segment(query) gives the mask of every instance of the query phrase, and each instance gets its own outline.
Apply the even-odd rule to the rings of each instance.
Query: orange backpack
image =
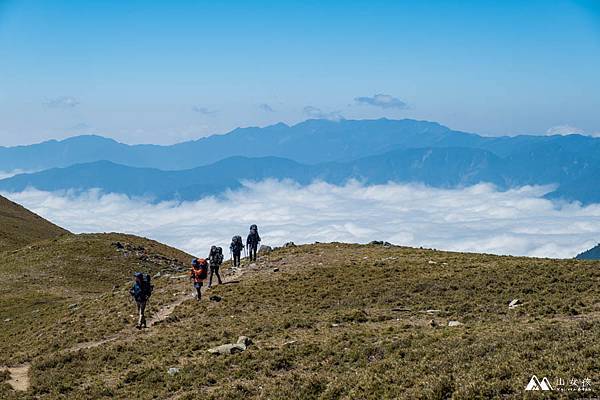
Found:
[[[204,259],[197,259],[197,263],[195,264],[200,267],[198,268],[192,267],[191,271],[191,275],[194,280],[194,282],[200,282],[206,279],[208,274],[208,264],[206,260]]]

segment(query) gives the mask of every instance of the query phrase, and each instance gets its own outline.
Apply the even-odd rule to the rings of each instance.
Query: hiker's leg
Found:
[[[135,303],[137,303],[138,315],[138,320],[137,327],[140,328],[145,325],[145,317],[144,315],[146,302],[144,301],[139,301]]]
[[[211,266],[209,278],[209,282],[208,287],[210,288],[212,286],[212,282],[214,270],[213,266],[212,268]]]
[[[146,325],[145,310],[147,304],[147,300],[146,300],[142,302],[141,309],[141,324],[145,329]]]
[[[221,266],[218,266],[217,268],[216,266],[215,273],[217,277],[218,281],[219,284],[222,284],[222,280],[219,273],[219,268]]]
[[[141,326],[141,321],[142,317],[141,310],[141,302],[137,301],[136,300],[137,312],[138,316],[138,320],[136,326],[138,328],[142,327]]]

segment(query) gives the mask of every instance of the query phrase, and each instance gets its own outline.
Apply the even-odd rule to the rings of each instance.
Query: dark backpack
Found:
[[[201,272],[200,271],[199,278],[202,279],[206,279],[208,275],[208,271],[207,264],[206,262],[200,264],[200,268]]]
[[[152,294],[154,286],[151,283],[151,276],[148,274],[144,274],[142,277],[142,292],[146,299],[150,297]]]
[[[243,242],[241,236],[237,235],[232,238],[232,240],[231,249],[234,251],[241,251],[243,248]]]
[[[221,247],[217,247],[217,255],[216,257],[219,264],[221,264],[222,263],[224,259],[223,252]]]

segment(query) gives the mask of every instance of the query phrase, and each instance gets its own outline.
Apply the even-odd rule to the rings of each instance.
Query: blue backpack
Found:
[[[140,281],[139,285],[136,283],[130,291],[134,298],[139,301],[146,300],[150,297],[153,291],[153,286],[151,283],[151,276],[148,274],[144,274],[139,272],[134,274]]]

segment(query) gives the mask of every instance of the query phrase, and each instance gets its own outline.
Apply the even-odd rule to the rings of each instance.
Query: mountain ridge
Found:
[[[600,174],[600,139],[577,135],[557,136],[516,136],[488,137],[452,130],[436,122],[409,120],[345,120],[335,121],[312,119],[291,126],[281,123],[261,128],[256,127],[238,128],[228,133],[168,146],[150,145],[127,145],[95,135],[83,136],[31,146],[12,148],[0,148],[0,170],[36,170],[38,174],[20,175],[0,181],[0,190],[22,190],[28,185],[51,190],[81,187],[74,178],[65,176],[46,182],[40,182],[42,176],[57,176],[56,168],[70,168],[105,160],[129,168],[149,168],[192,178],[194,185],[166,183],[165,189],[151,189],[149,195],[159,198],[170,198],[175,191],[184,199],[193,199],[206,194],[215,194],[220,190],[237,188],[241,179],[291,178],[301,183],[318,179],[338,184],[354,178],[370,183],[401,182],[416,182],[444,188],[459,187],[483,182],[492,183],[502,189],[527,185],[556,185],[557,189],[547,196],[553,200],[578,201],[584,204],[600,202],[600,188],[594,182]],[[111,176],[100,171],[92,172],[89,166],[84,170],[93,178],[82,186],[89,188],[95,179],[100,188],[136,196],[149,191],[141,187],[150,185],[141,175],[129,189],[119,174],[132,175],[132,170],[122,169]],[[434,156],[419,164],[418,155],[425,150]],[[239,156],[237,173],[230,165]],[[196,169],[204,168],[205,173],[182,172]],[[264,157],[273,157],[272,166],[265,162]],[[458,158],[460,148],[464,159]],[[152,172],[163,177],[167,174]],[[254,160],[243,163],[239,160]]]
[[[347,120],[335,121],[312,119],[290,126],[280,123],[261,128],[255,127],[237,128],[229,132],[171,145],[138,144],[130,145],[97,135],[78,136],[59,141],[54,140],[28,146],[0,147],[0,170],[8,171],[19,170],[38,170],[103,160],[136,167],[150,167],[167,170],[187,169],[210,164],[222,159],[237,155],[250,157],[277,156],[309,164],[336,161],[348,161],[401,148],[438,147],[465,147],[485,149],[503,157],[530,147],[545,144],[567,147],[574,152],[590,146],[600,150],[600,139],[574,135],[577,139],[560,136],[534,136],[530,135],[489,137],[453,130],[436,122],[414,120],[410,119],[394,120],[384,118],[369,120]]]
[[[17,192],[32,188],[46,191],[81,190],[100,189],[105,193],[119,193],[134,197],[152,198],[156,200],[195,200],[201,197],[220,194],[226,190],[240,188],[243,181],[259,181],[271,178],[280,180],[289,179],[303,185],[318,181],[341,185],[351,180],[357,180],[366,184],[384,184],[391,182],[423,183],[439,187],[467,186],[483,182],[492,183],[502,188],[506,188],[505,179],[492,168],[501,162],[500,158],[488,151],[458,148],[418,149],[396,150],[377,156],[366,157],[352,162],[334,162],[310,165],[279,157],[266,157],[252,158],[240,156],[231,157],[209,165],[181,171],[166,171],[148,168],[129,167],[107,161],[101,161],[62,168],[57,168],[35,173],[17,175],[0,181],[0,191]]]
[[[7,251],[12,251],[39,241],[56,238],[63,235],[69,234],[69,232],[21,206],[0,195],[0,227],[0,252]]]

